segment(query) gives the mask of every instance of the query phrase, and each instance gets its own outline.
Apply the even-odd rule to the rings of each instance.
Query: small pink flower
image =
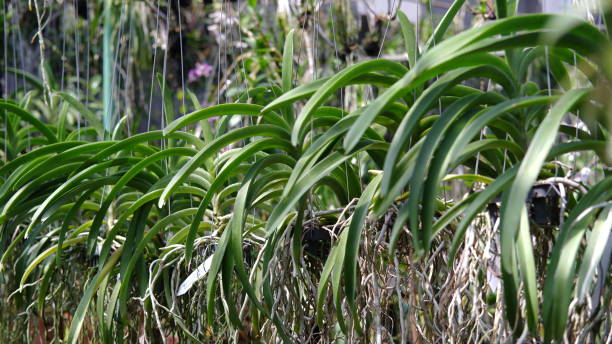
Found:
[[[205,63],[196,63],[195,67],[188,72],[188,82],[193,82],[198,80],[199,78],[204,77],[208,77],[211,73],[213,70],[213,66],[210,65],[204,62]]]

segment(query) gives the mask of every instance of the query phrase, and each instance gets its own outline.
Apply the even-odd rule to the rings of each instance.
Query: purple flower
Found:
[[[208,117],[208,121],[210,125],[213,125],[214,121],[220,118],[219,116],[213,116],[209,118]]]
[[[199,78],[204,77],[208,77],[211,73],[213,70],[213,66],[210,65],[204,62],[205,63],[196,63],[195,67],[188,72],[188,82],[193,82],[198,80]]]

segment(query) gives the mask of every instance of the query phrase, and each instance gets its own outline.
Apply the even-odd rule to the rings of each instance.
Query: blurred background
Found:
[[[191,91],[202,106],[235,100],[246,89],[268,84],[272,80],[279,80],[282,47],[287,34],[292,28],[297,32],[296,58],[299,66],[295,78],[295,85],[325,76],[357,61],[381,57],[406,60],[395,15],[400,7],[416,26],[421,44],[427,40],[433,27],[444,15],[453,0],[233,0],[229,1],[193,0],[2,0],[2,43],[0,65],[1,97],[18,99],[31,91],[45,93],[46,97],[32,99],[40,116],[51,121],[57,114],[58,107],[54,107],[53,92],[64,91],[78,99],[98,116],[108,118],[109,129],[125,116],[131,130],[140,132],[163,126],[161,90],[167,88],[178,115],[192,110],[193,101],[185,102],[187,92]],[[563,12],[585,16],[595,23],[602,22],[593,13],[599,13],[595,0],[531,0],[520,2],[520,12]],[[456,18],[449,35],[494,19],[493,0],[471,0]],[[347,109],[368,95],[369,90],[355,86],[342,101]],[[74,126],[79,116],[72,114],[69,118]],[[52,104],[41,106],[44,99]]]

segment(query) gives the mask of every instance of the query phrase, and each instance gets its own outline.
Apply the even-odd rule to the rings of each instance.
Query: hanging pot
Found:
[[[542,184],[534,185],[528,194],[527,203],[530,220],[532,222],[543,228],[551,228],[559,226],[560,210],[559,201],[560,197],[558,189],[558,186],[552,183],[544,183]]]

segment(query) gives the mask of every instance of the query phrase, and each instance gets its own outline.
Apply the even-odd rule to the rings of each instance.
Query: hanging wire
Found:
[[[429,0],[428,3],[430,18],[432,30],[432,37],[433,47],[437,44],[434,33],[435,29],[435,25],[433,15],[432,2],[433,1]],[[443,199],[445,208],[447,203],[446,188],[443,181],[442,183]],[[442,114],[442,106],[441,99],[442,98],[438,97],[438,110],[440,117]],[[438,74],[436,75],[436,82],[439,78]],[[482,130],[481,133],[480,140],[482,140]],[[478,164],[479,156],[477,161],[476,164]]]
[[[129,25],[128,42],[126,62],[126,78],[124,88],[124,98],[126,110],[126,116],[127,136],[130,137],[131,135],[131,131],[130,116],[131,112],[129,105],[129,101],[128,92],[132,82],[131,75],[131,67],[133,62],[132,59],[131,50],[134,22],[131,11],[128,15]]]
[[[117,41],[115,50],[115,54],[113,60],[113,73],[111,79],[111,97],[115,99],[116,106],[111,106],[110,126],[111,130],[114,130],[113,119],[115,117],[115,113],[119,114],[119,103],[115,95],[118,91],[118,87],[115,87],[116,83],[119,83],[117,75],[119,74],[121,65],[118,61],[122,47],[123,31],[124,27],[126,10],[128,2],[122,0],[121,7],[120,18],[119,16],[120,26],[119,31],[117,37]],[[111,100],[111,105],[113,102]]]
[[[505,172],[506,168],[507,159],[508,155],[507,153],[508,153],[506,148],[504,148],[504,157],[503,161],[502,172]],[[505,140],[507,140],[508,141],[510,137],[508,133],[506,133],[505,136]]]
[[[394,19],[401,4],[401,0],[396,9],[395,5],[397,0],[393,0],[387,11],[387,23],[379,49],[379,51],[377,55],[377,59],[379,59],[382,53],[386,39],[387,34],[393,17]],[[368,84],[365,88],[365,97],[366,101],[371,99],[372,94],[373,96],[372,86]]]
[[[414,60],[413,60],[415,65],[417,60],[418,55],[419,45],[419,36],[420,38],[419,32],[420,24],[419,26],[420,13],[419,8],[420,10],[420,0],[416,2],[416,8],[415,39]],[[416,103],[417,94],[416,93],[416,89],[413,89],[412,93],[413,95],[413,104]],[[408,147],[412,147],[412,136],[410,136],[409,139]],[[410,66],[410,69],[414,68],[414,66]]]
[[[383,36],[381,44],[379,48],[379,51],[376,58],[380,58],[384,45],[388,31],[390,26],[391,20],[395,17],[396,13],[399,8],[395,9],[396,0],[393,0],[391,7],[388,8],[388,14],[387,23]],[[401,6],[401,1],[400,4]]]
[[[220,85],[221,81],[220,77],[221,73],[221,51],[222,47],[221,36],[221,28],[223,13],[223,2],[221,5],[221,15],[218,20],[219,20],[219,22],[217,28],[217,42],[218,44],[217,59],[217,100],[216,104],[220,104]]]
[[[156,26],[153,45],[154,49],[154,53],[152,69],[151,76],[150,91],[149,104],[148,113],[147,128],[147,132],[151,131],[150,130],[151,116],[152,106],[152,102],[154,86],[155,70],[156,65],[157,49],[157,37],[159,34],[159,16],[160,0],[157,0],[156,17]]]
[[[15,99],[17,97],[18,85],[17,71],[16,52],[15,44],[16,44],[15,32],[14,28],[12,29],[11,28],[12,38],[13,36],[11,47],[12,47],[13,67],[14,84],[13,91]],[[17,18],[17,17],[14,13],[13,18],[14,22]],[[8,87],[8,76],[6,76],[5,83],[6,81]],[[5,124],[5,129],[8,133],[7,127]],[[13,12],[16,12],[15,11],[15,7],[13,7]],[[5,118],[9,117],[5,113]],[[5,145],[6,143],[6,136],[5,138]],[[6,20],[6,16],[4,20],[5,22]],[[17,26],[18,25],[14,25],[14,27]]]
[[[549,97],[552,95],[551,84],[550,68],[549,61],[549,57],[548,46],[545,46],[545,50],[544,48],[545,54],[546,69],[547,85],[547,92]]]
[[[432,30],[432,39],[433,45],[431,46],[435,46],[437,43],[435,37],[433,34],[435,30],[435,25],[433,16],[433,12],[431,0],[429,0],[428,3],[430,18]],[[443,114],[442,113],[442,109],[441,98],[438,98],[438,105],[439,115]],[[439,78],[438,74],[436,75],[436,82]]]
[[[236,9],[237,7],[237,24],[236,29],[238,32],[238,46],[239,44],[241,63],[243,80],[242,81],[244,85],[247,96],[247,102],[249,98],[250,100],[249,87],[245,64],[244,62],[245,58],[243,48],[242,34],[241,21],[241,4],[240,0],[237,0]],[[256,207],[252,207],[252,217],[251,228],[255,228],[256,222],[255,224],[256,212]],[[250,115],[247,120],[250,126],[254,125],[253,119]],[[256,159],[254,155],[252,161],[254,165]]]
[[[15,98],[17,95],[18,87],[17,64],[16,48],[15,46],[17,43],[17,38],[15,37],[16,33],[15,27],[17,27],[17,18],[16,7],[18,6],[13,6],[13,22],[14,22],[12,30],[11,28],[12,37],[12,41],[11,48],[12,46],[13,68],[14,84],[14,88]]]
[[[47,23],[46,19],[43,25],[43,19],[45,15],[45,12],[41,13],[38,3],[38,0],[33,0],[35,7],[38,29],[36,35],[39,44],[40,64],[40,70],[42,77],[45,94],[44,99],[47,105],[50,106],[50,96],[51,92],[47,75],[45,71],[45,53],[44,55],[45,45],[44,40],[42,34],[42,32]],[[43,1],[43,7],[44,5],[44,0]]]
[[[313,59],[314,63],[313,76],[313,80],[316,80],[318,76],[317,63],[317,56],[318,32],[316,29],[317,23],[319,6],[317,5],[319,1],[316,1],[315,4],[313,19],[313,28],[312,26],[313,34]]]
[[[185,102],[186,93],[185,92],[184,69],[183,45],[182,34],[181,10],[181,5],[180,0],[177,0],[178,15],[179,35],[180,57],[181,79],[181,84],[183,96],[182,97],[182,114],[184,115],[186,109]]]
[[[86,40],[86,57],[85,61],[86,71],[86,75],[85,98],[85,104],[87,108],[89,104],[89,97],[90,65],[89,61],[90,55],[90,39],[89,16],[89,11],[88,0],[85,0],[85,13],[87,13],[86,34],[87,39]]]
[[[302,48],[304,44],[304,39],[300,39],[300,44],[298,49],[297,66],[300,66]],[[302,20],[302,24],[300,32],[301,37],[304,33],[306,24],[308,20],[308,10],[304,15],[304,19]],[[299,71],[296,67],[295,74],[295,78],[297,79]]]
[[[420,0],[419,0],[416,5],[416,19],[415,36],[416,36],[415,40],[414,59],[414,64],[416,64],[419,48],[419,41],[420,37],[419,33],[420,25],[419,26],[420,13],[419,8],[420,10]],[[416,89],[413,89],[413,103],[417,102],[416,101]],[[412,146],[412,138],[411,136],[409,146]],[[410,66],[411,70],[415,66]]]
[[[19,16],[19,12],[20,8],[18,1],[15,5],[15,27],[17,31],[18,41],[13,40],[13,44],[18,44],[19,48],[18,53],[22,72],[26,70],[25,65],[24,51],[23,50],[24,42],[23,37],[18,20]],[[27,143],[28,151],[31,150],[31,129],[29,125],[27,128]],[[26,83],[25,74],[21,73],[23,92],[26,95],[28,88],[28,84]]]
[[[313,23],[312,27],[313,33],[313,62],[313,81],[317,79],[317,39],[318,33],[316,29],[317,22],[318,12],[319,7],[317,5],[319,1],[315,1],[314,5],[313,18],[312,17]],[[315,199],[311,188],[309,191],[309,204],[311,219],[311,229],[314,229],[315,221],[315,217],[313,204]],[[315,120],[311,119],[310,124],[310,136],[311,144],[314,140],[314,135],[315,137],[314,128],[314,121]]]
[[[167,66],[168,52],[170,48],[169,36],[170,28],[171,5],[170,0],[168,0],[167,4],[166,17],[166,37],[165,42],[166,42],[164,54],[162,76],[162,83],[161,96],[162,100],[161,125],[161,130],[163,130],[165,126],[165,115],[166,117],[165,102],[166,76]],[[167,158],[165,158],[164,161],[166,176],[169,172],[169,163]],[[168,213],[171,213],[171,196],[167,203]],[[166,146],[166,142],[164,138],[162,138],[161,143],[161,149],[163,150]]]
[[[581,120],[580,117],[580,111],[579,107],[576,111],[575,135],[575,139],[578,140],[579,132],[579,125]],[[576,53],[577,52],[573,51],[573,65],[574,79],[577,83],[578,77],[578,73],[577,60]],[[577,151],[574,155],[573,164],[573,173],[576,174],[577,172],[577,162],[579,154]]]
[[[129,111],[128,84],[128,80],[130,56],[131,36],[132,23],[131,16],[131,6],[129,1],[127,1],[125,7],[126,7],[125,16],[122,27],[127,23],[128,25],[128,30],[122,29],[124,38],[122,38],[122,42],[120,49],[118,61],[118,65],[116,68],[118,76],[116,90],[116,100],[119,105],[121,99],[120,95],[123,89],[123,104],[124,109],[121,113],[117,107],[117,117],[120,121],[124,115],[126,119],[126,126],[128,126]],[[121,86],[121,81],[123,86],[122,90]]]
[[[66,62],[65,50],[66,46],[66,32],[65,28],[61,28],[62,34],[62,54],[61,59],[62,63],[61,72],[61,81],[60,88],[61,86],[61,91],[65,91],[64,90],[65,66]],[[61,18],[65,17],[65,2],[63,2],[62,5],[62,9]],[[64,25],[62,20],[61,19],[60,24],[60,25]]]
[[[229,14],[230,21],[229,22],[229,31],[228,35],[230,43],[230,50],[231,56],[234,56],[233,68],[233,77],[235,86],[238,91],[240,87],[240,82],[239,77],[241,74],[240,68],[240,64],[238,63],[237,58],[241,58],[242,61],[242,56],[237,56],[236,51],[236,45],[241,45],[236,43],[236,40],[238,36],[235,31],[240,31],[236,29],[238,29],[239,22],[239,17],[234,16],[233,6],[230,1],[227,4],[227,11]],[[250,123],[251,116],[245,118],[246,123]],[[234,25],[234,19],[237,19],[238,25]],[[239,6],[239,4],[236,5]],[[239,14],[239,8],[238,11]]]
[[[184,115],[186,110],[185,99],[187,95],[185,90],[184,71],[184,59],[183,50],[182,29],[181,6],[181,1],[177,0],[178,17],[179,35],[180,57],[181,80],[182,96],[182,101],[181,114]],[[190,207],[193,208],[193,198],[191,194],[189,194]],[[171,309],[174,309],[175,304],[174,302]],[[194,218],[194,216],[191,216],[192,221]]]
[[[160,124],[163,131],[165,124],[165,117],[166,113],[165,108],[165,97],[166,81],[167,63],[169,47],[170,41],[169,43],[170,20],[171,13],[170,10],[170,1],[167,5],[166,18],[166,34],[165,43],[166,41],[163,60],[161,97],[162,95],[161,120]],[[162,140],[161,143],[163,150],[165,142],[166,141]]]
[[[329,9],[331,18],[332,28],[333,41],[335,54],[336,59],[338,63],[336,70],[339,71],[341,68],[337,45],[335,27],[335,17],[333,11],[332,4],[333,4],[332,0],[331,0],[329,4]],[[344,88],[341,88],[340,91],[341,104],[341,108],[344,112],[345,109],[344,102]]]
[[[229,97],[229,93],[225,87],[228,83],[229,75],[227,72],[228,68],[228,48],[227,50],[228,42],[228,28],[227,30],[229,8],[225,9],[229,3],[223,0],[222,5],[222,10],[224,14],[224,18],[222,28],[223,28],[224,58],[224,69],[227,75],[224,78],[224,85],[223,89],[224,89],[225,102],[228,103],[230,102]]]
[[[545,58],[546,69],[547,87],[547,93],[549,97],[552,95],[551,82],[550,70],[550,66],[549,55],[548,46],[544,46]],[[555,177],[559,176],[558,175],[558,164],[555,164]],[[555,137],[555,144],[557,141],[557,137]]]
[[[433,16],[433,12],[431,0],[428,0],[428,3],[430,18],[432,30],[432,39],[433,45],[431,46],[435,46],[437,43],[435,37],[433,34],[435,30],[435,25]],[[442,99],[438,98],[438,107],[439,113],[441,116],[442,112],[442,107],[441,100]],[[436,82],[439,78],[438,74],[436,75]]]
[[[247,99],[250,99],[248,80],[244,61],[245,59],[243,48],[242,34],[241,23],[241,4],[240,0],[237,0],[237,29],[239,36],[239,47],[240,51],[241,61],[243,76],[243,81],[247,96]]]
[[[236,57],[236,45],[235,41],[236,37],[234,30],[234,26],[239,31],[240,20],[237,16],[238,25],[233,25],[235,16],[234,18],[233,7],[230,1],[226,3],[227,8],[228,20],[227,19],[229,30],[226,25],[226,47],[229,41],[230,46],[230,50],[231,56]],[[240,70],[239,63],[234,59],[233,77],[236,90],[239,90],[240,86],[240,79],[239,81]],[[241,122],[245,125],[249,126],[253,125],[252,116],[247,116],[245,117],[241,117]],[[225,78],[226,80],[226,84],[228,88],[231,83],[229,80],[229,75]],[[244,147],[248,143],[248,139],[241,140]],[[248,85],[246,85],[247,95],[248,97]],[[243,61],[242,56],[238,57]],[[256,159],[253,156],[253,163]],[[239,2],[236,6],[240,6]],[[242,66],[244,67],[244,63]],[[239,14],[239,8],[238,11]]]
[[[474,174],[477,175],[478,175],[479,164],[480,158],[480,150],[479,150],[476,155],[475,168]],[[484,91],[489,91],[490,81],[485,85],[487,86],[483,86],[484,83],[482,79],[481,82],[481,88],[484,88]],[[479,141],[483,139],[484,132],[485,134],[486,129],[484,126],[480,131]]]
[[[313,81],[317,79],[318,75],[317,70],[317,51],[318,31],[316,30],[318,13],[320,6],[318,7],[319,1],[315,1],[314,5],[313,18],[312,32],[313,38],[313,59],[314,63],[313,74]],[[310,121],[311,130],[310,132],[311,136],[311,140],[314,140],[314,135],[313,120]]]
[[[20,16],[19,12],[20,10],[19,2],[15,2],[15,9],[16,13],[15,15],[15,19],[18,41],[14,41],[14,45],[16,42],[18,45],[18,51],[19,59],[21,66],[21,70],[24,71],[26,70],[24,61],[25,57],[23,49],[24,43],[23,36],[18,20]],[[24,94],[27,93],[28,85],[26,82],[25,75],[24,73],[21,73],[22,83],[24,91]]]
[[[3,35],[4,63],[3,96],[3,98],[8,99],[8,40],[9,42],[8,35],[8,24],[6,20],[3,20]],[[8,13],[8,5],[6,4],[6,0],[3,0],[2,8],[3,12],[3,18],[6,18]],[[5,124],[5,135],[6,133],[6,123]],[[6,115],[5,118],[5,123],[6,121]],[[6,145],[6,140],[5,143]]]
[[[3,20],[3,29],[4,63],[4,82],[3,97],[8,100],[8,44],[7,33],[8,29],[6,20]],[[7,145],[8,137],[8,127],[7,116],[5,112],[4,121],[4,132],[5,136],[4,145],[4,155],[5,163],[8,162],[8,149]],[[3,0],[3,18],[7,18],[8,8],[5,0]]]
[[[573,79],[576,84],[574,85],[578,87],[578,70],[576,52],[572,49],[573,57]],[[575,117],[575,139],[578,140],[579,131],[580,115],[580,110],[581,109],[577,108]],[[574,152],[571,156],[573,157],[573,162],[572,173],[576,177],[577,169],[577,161],[580,154],[579,152]],[[569,14],[568,11],[571,8],[578,10],[573,2],[568,0],[567,2],[564,2],[564,14]]]
[[[124,1],[122,0],[121,6],[121,11],[119,19],[120,21],[120,28],[117,37],[117,45],[115,49],[115,55],[113,58],[113,71],[111,79],[111,89],[110,93],[111,99],[109,106],[110,106],[110,135],[112,135],[114,128],[112,124],[113,122],[113,110],[116,106],[112,106],[114,101],[113,102],[115,87],[115,75],[117,71],[117,60],[119,53],[121,45],[122,34],[123,28],[124,5]],[[102,200],[106,196],[110,189],[110,185],[104,185],[102,189]],[[105,169],[104,172],[105,177],[109,176],[108,175],[108,169]],[[110,230],[111,223],[107,221],[107,229]],[[112,136],[109,138],[112,139]]]
[[[336,60],[339,65],[340,61],[338,53],[336,37],[335,28],[335,18],[332,7],[332,3],[330,0],[329,7],[330,15],[331,19],[332,33],[334,49]],[[347,161],[344,162],[345,172],[345,179],[347,194],[347,196],[350,195],[350,191],[348,179],[348,170],[349,166]],[[344,88],[340,88],[340,100],[341,104],[342,116],[344,116],[344,110],[345,112],[344,103]],[[359,167],[358,171],[359,175],[361,181],[362,177],[361,173],[361,169]],[[336,71],[339,71],[341,66],[337,65]],[[361,189],[361,182],[359,184]]]
[[[74,34],[75,46],[75,56],[76,78],[76,91],[77,99],[81,100],[80,99],[80,61],[79,55],[80,43],[80,38],[78,30],[79,23],[78,8],[78,1],[74,0],[75,16],[75,30]],[[77,140],[81,141],[80,140],[80,124],[81,120],[80,111],[77,111]]]

